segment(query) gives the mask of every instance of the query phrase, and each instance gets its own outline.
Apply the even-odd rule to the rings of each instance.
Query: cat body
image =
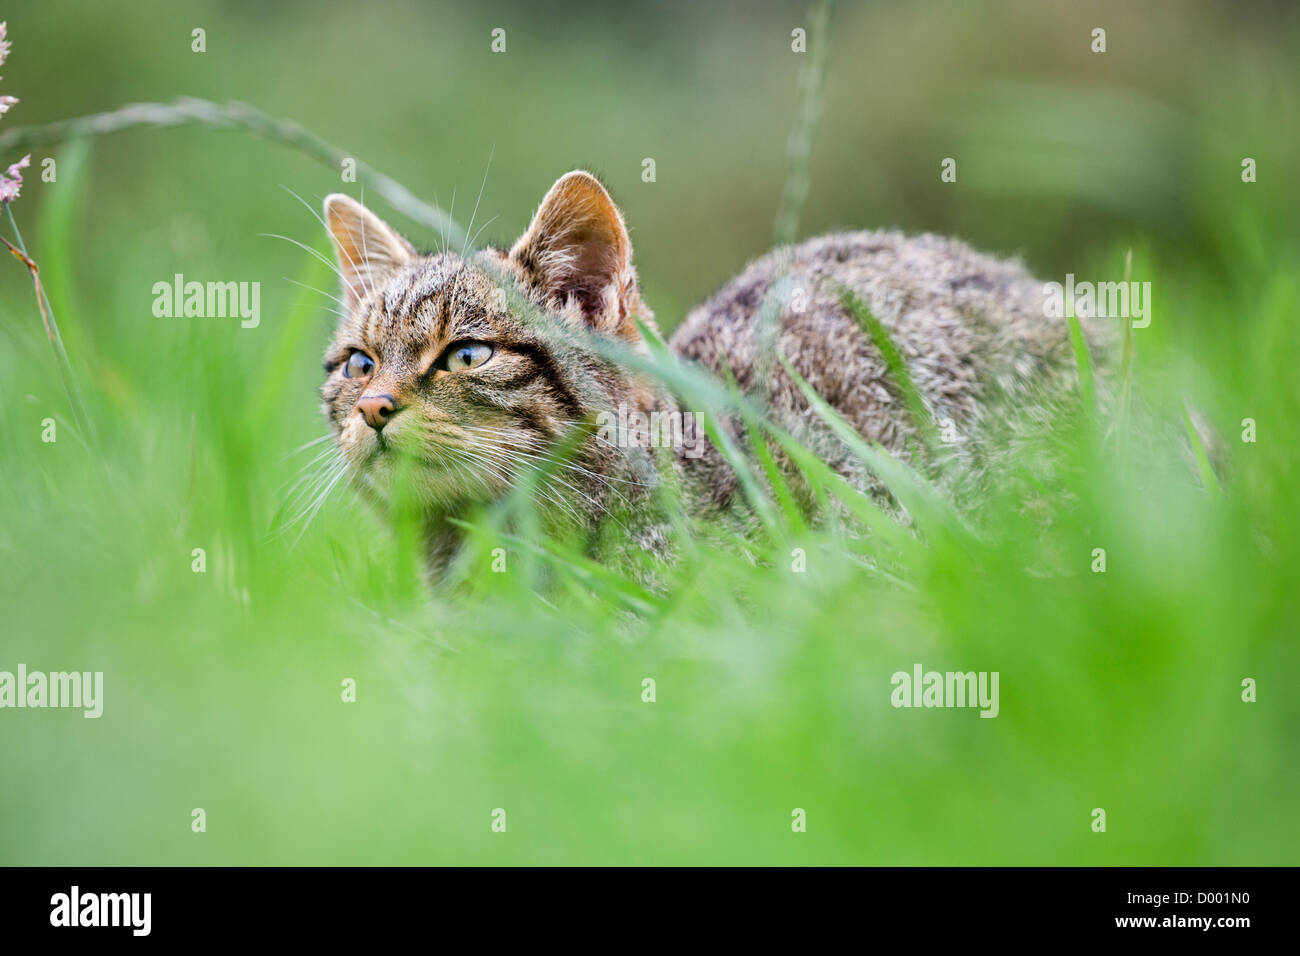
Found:
[[[924,470],[932,461],[916,460],[927,444],[924,429],[933,422],[941,448],[928,454],[960,459],[968,473],[983,466],[981,437],[1022,415],[1045,411],[1078,381],[1066,321],[1044,317],[1044,287],[1017,262],[995,259],[951,238],[880,231],[831,234],[764,255],[688,316],[669,341],[675,353],[720,375],[730,374],[742,390],[757,397],[775,421],[858,486],[876,487],[857,460],[813,409],[784,365],[765,356],[765,350],[785,357],[799,375],[863,437]],[[902,384],[859,317],[845,303],[851,296],[875,317],[900,355],[925,412],[909,406]],[[736,476],[711,445],[697,467],[715,505],[725,507],[738,490]],[[1086,323],[1089,339],[1100,346],[1105,331]],[[765,341],[763,321],[773,322],[772,342]]]
[[[676,448],[666,456],[642,441],[613,441],[591,427],[601,417],[691,414],[633,360],[650,355],[641,328],[657,337],[653,314],[641,297],[624,220],[602,185],[591,175],[577,170],[555,182],[524,235],[508,250],[486,248],[465,258],[452,252],[423,255],[375,215],[344,195],[329,196],[325,221],[336,246],[346,312],[326,353],[322,406],[353,485],[383,511],[391,508],[394,482],[404,474],[425,528],[429,571],[436,578],[455,554],[461,533],[454,520],[527,486],[541,515],[594,528],[616,510],[637,546],[659,551],[663,538],[651,504],[667,456],[693,513],[739,510],[736,475],[711,443]],[[853,482],[872,489],[872,480],[813,412],[781,357],[864,437],[919,466],[926,415],[948,427],[952,448],[975,464],[973,436],[1015,406],[1028,407],[1068,387],[1074,369],[1065,323],[1044,318],[1042,288],[1017,264],[988,258],[953,240],[880,232],[837,234],[781,249],[758,260],[687,317],[669,343],[680,358],[733,381],[785,428]],[[850,295],[864,303],[897,346],[925,410],[911,407],[877,344],[845,303]],[[726,419],[716,425],[736,436],[739,423]]]

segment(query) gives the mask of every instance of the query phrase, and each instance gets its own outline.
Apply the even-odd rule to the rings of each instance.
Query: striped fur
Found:
[[[654,387],[582,346],[565,328],[575,322],[644,349],[635,321],[653,324],[653,317],[638,295],[626,231],[616,208],[601,185],[585,172],[562,178],[544,200],[530,228],[509,252],[488,248],[466,258],[451,252],[421,255],[377,217],[346,196],[326,199],[326,221],[335,242],[347,310],[326,353],[322,405],[355,487],[384,510],[399,471],[409,478],[425,520],[431,571],[436,575],[454,552],[458,533],[446,518],[459,516],[475,505],[497,501],[525,478],[537,481],[534,497],[545,518],[593,526],[616,505],[633,505],[655,485],[655,469],[646,450],[618,447],[587,433],[597,413],[625,406],[648,412],[661,401]],[[448,347],[459,342],[491,343],[493,356],[479,368],[449,372],[433,368]],[[398,410],[380,432],[370,426],[356,405],[363,395],[391,395]],[[345,376],[349,356],[358,349],[374,362],[373,372],[364,378]],[[552,321],[527,321],[512,304],[520,295]],[[576,446],[561,461],[549,451]]]
[[[326,199],[327,222],[337,247],[347,311],[327,352],[323,407],[357,489],[384,509],[399,470],[409,467],[428,537],[429,570],[436,576],[455,552],[458,534],[447,519],[501,498],[529,477],[539,480],[533,497],[546,520],[570,520],[595,528],[616,504],[641,516],[636,544],[655,551],[664,539],[645,500],[656,481],[656,463],[643,447],[621,447],[580,430],[601,411],[676,411],[663,391],[592,352],[566,331],[580,325],[644,351],[637,321],[654,328],[652,314],[640,297],[626,227],[610,196],[592,175],[576,171],[556,181],[527,230],[509,251],[487,248],[467,258],[449,252],[421,255],[376,216],[345,196]],[[958,460],[973,484],[988,463],[986,449],[1008,443],[981,441],[995,430],[1013,437],[1020,424],[1041,420],[1076,381],[1066,324],[1043,317],[1042,287],[1018,264],[987,257],[952,239],[879,232],[836,234],[775,251],[759,260],[687,317],[670,342],[677,355],[734,380],[769,409],[774,419],[860,488],[881,491],[812,411],[795,382],[770,355],[781,354],[860,434],[925,469],[941,456]],[[678,452],[675,464],[693,514],[736,513],[737,478],[711,445],[700,458]],[[843,305],[846,289],[867,305],[902,353],[927,418],[952,433],[941,449],[924,442],[920,423],[875,342]],[[433,367],[451,344],[489,342],[495,352],[480,368],[445,372]],[[379,432],[356,407],[363,395],[391,395],[399,410]],[[353,349],[365,352],[375,366],[364,380],[343,375]],[[546,476],[548,451],[572,445],[572,458]],[[1086,329],[1094,348],[1108,338],[1094,323]],[[516,307],[521,298],[544,317],[539,323]],[[775,307],[767,346],[761,315]],[[1103,370],[1108,349],[1095,350]],[[743,437],[733,421],[719,425]]]

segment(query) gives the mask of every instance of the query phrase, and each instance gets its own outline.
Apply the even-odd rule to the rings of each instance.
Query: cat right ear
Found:
[[[374,290],[395,271],[415,257],[416,251],[411,244],[366,207],[345,194],[330,194],[324,201],[325,222],[334,244],[347,307],[353,309],[363,296]]]
[[[596,177],[584,170],[575,170],[558,179],[545,196],[530,225],[508,253],[521,272],[525,281],[541,289],[546,299],[557,309],[574,308],[595,330],[619,334],[632,342],[640,339],[632,313],[637,302],[634,271],[631,266],[631,245],[624,222],[610,195]]]

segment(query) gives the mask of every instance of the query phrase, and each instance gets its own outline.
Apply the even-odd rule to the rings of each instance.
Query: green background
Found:
[[[360,187],[282,145],[237,132],[197,128],[123,131],[79,146],[38,147],[14,214],[46,284],[97,438],[75,426],[22,264],[0,266],[0,600],[0,670],[103,670],[106,712],[0,710],[0,863],[600,863],[1245,864],[1300,862],[1297,660],[1300,404],[1296,68],[1300,23],[1294,4],[1023,3],[838,3],[799,236],[879,226],[954,234],[1044,276],[1119,280],[1131,248],[1134,279],[1153,283],[1153,325],[1135,333],[1135,427],[1125,440],[1112,421],[1058,423],[1046,442],[1051,468],[1028,505],[1011,476],[995,476],[975,515],[976,544],[934,530],[895,552],[784,516],[747,548],[721,534],[694,542],[653,597],[580,564],[511,550],[509,574],[479,573],[454,594],[427,595],[406,543],[338,489],[304,533],[276,534],[306,455],[292,450],[324,433],[316,395],[331,303],[286,279],[327,289],[330,273],[276,232],[328,252],[316,220],[281,185],[308,199]],[[21,97],[0,130],[182,95],[242,100],[300,124],[467,220],[491,157],[477,217],[485,242],[510,243],[554,178],[579,165],[602,174],[628,219],[643,287],[664,331],[773,241],[802,64],[789,32],[810,22],[802,4],[724,4],[102,3],[45,0],[6,11],[12,48],[0,92]],[[919,662],[928,669],[999,671],[1001,715],[982,721],[972,710],[894,710],[888,677]],[[261,320],[154,318],[152,286],[180,272],[188,279],[262,283]],[[1207,413],[1228,449],[1223,495],[1205,491],[1180,440],[1183,401]],[[426,249],[439,240],[378,202],[380,211]],[[939,182],[942,158],[958,159],[958,182]],[[1258,161],[1258,183],[1241,182],[1242,157]],[[507,30],[507,53],[489,52],[494,27]],[[1090,52],[1092,28],[1107,29],[1107,52]],[[357,703],[340,702],[342,679],[357,680]],[[1090,572],[1095,547],[1107,549],[1107,573]],[[57,181],[39,181],[45,157],[57,158]],[[507,810],[507,832],[490,831],[492,809]],[[207,573],[191,572],[192,549],[206,549]],[[807,811],[807,833],[791,832],[792,809]],[[1258,681],[1258,702],[1240,701],[1246,677]],[[1240,441],[1242,419],[1256,420],[1258,441]],[[41,442],[42,419],[53,417],[59,440]],[[643,158],[656,160],[657,182],[641,182]],[[206,29],[206,53],[190,51],[194,28]],[[807,552],[807,572],[790,570],[794,547]],[[1090,829],[1095,807],[1108,812],[1105,834]],[[642,679],[656,680],[657,701],[642,702]]]

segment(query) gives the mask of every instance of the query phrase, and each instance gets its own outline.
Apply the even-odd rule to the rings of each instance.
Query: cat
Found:
[[[664,453],[647,445],[644,427],[618,442],[591,429],[597,416],[643,422],[684,412],[646,366],[659,335],[653,313],[641,295],[624,217],[597,177],[578,169],[559,178],[544,197],[525,233],[508,249],[486,247],[465,257],[450,251],[424,254],[363,205],[340,193],[325,198],[324,219],[336,249],[345,311],[326,353],[322,407],[353,485],[382,511],[390,508],[399,470],[407,479],[424,533],[429,574],[437,579],[456,555],[462,534],[454,520],[529,481],[540,513],[593,528],[614,510],[633,519],[637,546],[662,551],[662,524],[650,518],[652,494],[664,476]],[[1044,317],[1042,286],[1018,263],[981,255],[957,240],[892,232],[852,232],[825,236],[764,255],[684,319],[667,344],[681,360],[734,384],[766,408],[773,420],[857,486],[888,496],[814,412],[784,361],[863,437],[919,467],[937,454],[956,455],[972,473],[980,467],[977,435],[1072,389],[1078,377],[1066,323]],[[694,514],[746,513],[736,473],[716,445],[698,435],[669,452],[669,469]],[[845,296],[855,296],[875,316],[898,351],[924,411],[919,410]],[[946,452],[926,451],[927,417],[944,427]],[[717,426],[736,436],[739,424],[728,417]],[[600,342],[616,346],[632,360],[621,360]],[[797,487],[797,472],[778,454]]]

